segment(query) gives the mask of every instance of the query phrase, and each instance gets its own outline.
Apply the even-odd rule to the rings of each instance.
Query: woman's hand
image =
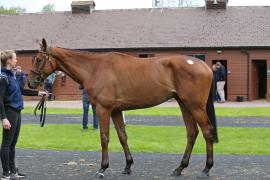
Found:
[[[2,119],[2,124],[4,129],[9,130],[10,130],[11,126],[11,125],[8,119],[6,118],[4,119]]]
[[[38,94],[38,96],[48,96],[48,93],[45,91],[39,91]]]

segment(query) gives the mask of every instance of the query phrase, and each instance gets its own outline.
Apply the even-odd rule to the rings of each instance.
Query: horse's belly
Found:
[[[133,94],[128,94],[130,95],[118,99],[117,104],[118,107],[123,110],[133,109],[146,108],[158,105],[162,103],[175,96],[173,90],[158,89],[155,89],[151,90],[146,90],[143,92],[141,91],[137,92],[133,92]]]

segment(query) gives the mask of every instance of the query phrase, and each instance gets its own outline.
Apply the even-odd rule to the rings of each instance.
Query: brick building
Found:
[[[19,63],[27,73],[29,71],[32,60],[32,56],[36,54],[39,47],[38,40],[44,37],[50,46],[57,46],[67,48],[98,52],[118,51],[140,57],[144,60],[145,57],[157,56],[162,56],[170,54],[185,54],[195,56],[205,61],[210,65],[216,61],[220,61],[227,67],[228,73],[226,89],[226,94],[229,100],[236,100],[238,96],[242,97],[246,100],[252,100],[262,98],[270,99],[270,7],[226,7],[226,0],[206,0],[206,7],[194,8],[164,8],[121,10],[93,10],[94,6],[88,6],[91,10],[87,9],[82,12],[75,11],[69,12],[60,12],[40,14],[2,15],[0,17],[1,26],[0,43],[0,49],[17,49],[18,55]],[[57,99],[63,99],[68,100],[80,98],[81,93],[78,89],[78,85],[74,81],[67,77],[65,82],[61,82],[61,77],[57,77],[53,90]]]

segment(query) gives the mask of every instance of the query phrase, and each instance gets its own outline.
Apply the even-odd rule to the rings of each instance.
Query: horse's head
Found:
[[[41,47],[39,52],[38,52],[37,56],[34,56],[32,62],[32,67],[30,73],[28,77],[28,86],[31,88],[36,89],[37,87],[42,85],[44,81],[47,77],[49,75],[53,72],[54,72],[56,68],[56,64],[55,61],[51,55],[51,48],[47,46],[46,40],[43,37],[41,45],[39,46]]]

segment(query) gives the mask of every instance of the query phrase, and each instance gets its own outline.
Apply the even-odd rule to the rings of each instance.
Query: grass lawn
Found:
[[[216,108],[216,115],[222,117],[229,117],[248,116],[269,117],[270,117],[270,108],[266,107],[248,108],[230,108],[224,107],[226,108],[222,108],[218,107],[220,108]],[[134,115],[153,116],[179,116],[180,112],[179,108],[175,107],[154,107],[152,108],[135,110],[127,111],[126,110],[125,115]],[[78,109],[72,108],[74,109],[60,108],[52,108],[48,107],[48,109],[47,113],[50,114],[82,114],[82,109]],[[31,107],[26,107],[23,111],[24,114],[33,114],[35,108]],[[91,114],[91,109],[90,112]]]
[[[43,128],[41,128],[37,125],[23,125],[18,145],[19,148],[43,149],[58,150],[90,150],[94,151],[101,150],[100,144],[99,131],[94,131],[90,129],[87,131],[81,131],[81,125],[64,125],[48,124]],[[186,136],[185,127],[140,126],[134,125],[127,125],[127,131],[129,138],[129,145],[132,152],[142,152],[165,153],[183,153],[186,142]],[[216,144],[214,148],[216,154],[249,154],[270,155],[270,128],[237,128],[219,127],[219,135],[220,143]],[[111,128],[109,148],[111,152],[121,152],[122,148],[119,142],[114,128],[111,125]],[[193,152],[199,154],[204,154],[206,149],[204,140],[202,140],[201,131],[196,142],[195,147]]]

